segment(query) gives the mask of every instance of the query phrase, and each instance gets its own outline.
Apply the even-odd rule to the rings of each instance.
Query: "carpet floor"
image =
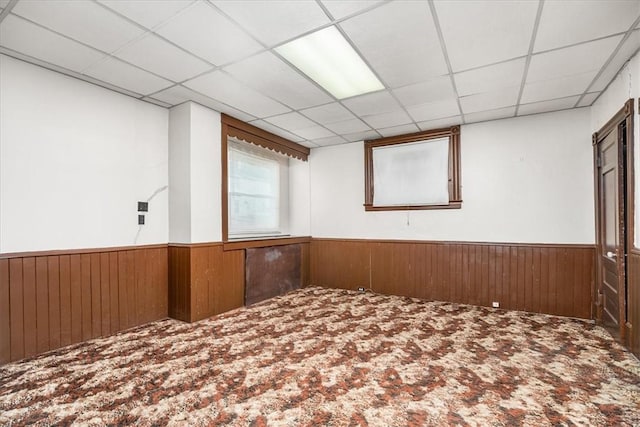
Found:
[[[582,320],[366,293],[311,287],[193,324],[169,320],[159,321],[102,339],[98,339],[0,367],[0,425],[50,424],[115,425],[315,426],[528,425],[640,425],[640,363],[601,328]]]

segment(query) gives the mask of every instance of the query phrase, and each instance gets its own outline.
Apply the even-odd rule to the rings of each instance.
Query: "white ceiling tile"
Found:
[[[172,106],[172,105],[162,101],[156,99],[151,97],[145,97],[141,100],[157,105],[167,108],[173,107]]]
[[[178,82],[188,79],[211,69],[211,65],[187,53],[153,34],[152,33],[118,51],[116,56],[133,64],[162,76],[173,81]]]
[[[304,115],[319,123],[324,124],[356,118],[352,113],[339,103],[332,103],[299,111]]]
[[[432,120],[458,115],[460,112],[457,101],[453,98],[448,100],[438,101],[408,107],[407,110],[411,117],[417,122]]]
[[[226,74],[220,71],[214,71],[214,72],[203,75],[184,83],[185,86],[202,93],[210,97],[260,118],[277,115],[290,111],[290,109],[275,101],[238,82]]]
[[[340,136],[335,136],[331,137],[315,139],[312,141],[318,146],[327,146],[341,144],[347,142],[345,139]]]
[[[237,0],[233,1],[219,0],[213,0],[213,3],[237,22],[246,30],[264,43],[270,46],[298,36],[303,33],[319,27],[330,22],[327,16],[319,5],[315,1],[305,0],[290,1],[284,0]]]
[[[386,128],[393,127],[401,125],[405,125],[411,122],[412,120],[407,113],[403,110],[398,110],[391,112],[374,115],[362,116],[362,119],[371,126],[377,129],[380,128]]]
[[[0,9],[2,9],[6,8],[6,7],[10,1],[11,0],[0,0]]]
[[[343,101],[343,104],[357,115],[363,116],[366,115],[372,115],[395,111],[401,108],[398,103],[388,91],[381,91],[374,93],[360,96],[348,99]]]
[[[251,122],[251,124],[262,129],[289,140],[294,142],[301,143],[304,141],[304,138],[287,131],[264,121],[265,120],[257,120]]]
[[[334,0],[322,0],[323,5],[329,10],[334,19],[340,19],[359,12],[365,9],[381,3],[381,0],[342,0],[338,1]]]
[[[308,127],[310,128],[300,129],[296,130],[296,134],[308,140],[315,140],[321,138],[335,136],[335,134],[325,128],[321,126]]]
[[[313,142],[303,140],[297,143],[304,146],[308,148],[316,148],[319,146]]]
[[[521,104],[518,109],[518,116],[554,111],[573,108],[580,96],[572,96],[570,97],[527,104]]]
[[[352,134],[344,135],[343,135],[345,139],[349,142],[361,141],[365,140],[378,139],[380,138],[380,136],[377,132],[373,131],[369,131],[365,132],[360,132]]]
[[[263,49],[260,45],[215,9],[206,3],[200,1],[159,27],[156,32],[196,55],[217,65],[222,65],[247,56]]]
[[[535,41],[534,52],[537,52],[586,41],[618,33],[627,31],[631,25],[640,13],[640,1],[595,0],[589,1],[545,1]]]
[[[525,84],[521,100],[521,103],[529,103],[554,99],[580,94],[584,92],[597,73],[596,71],[589,72],[563,77],[557,79],[547,80]]]
[[[423,103],[446,99],[455,98],[455,94],[451,80],[448,74],[426,81],[414,84],[393,90],[393,92],[401,103],[405,106],[417,105]]]
[[[460,115],[455,115],[457,116],[448,117],[435,120],[424,121],[419,123],[417,123],[419,127],[422,131],[432,130],[442,128],[459,125],[462,123],[462,119]]]
[[[140,0],[134,1],[112,0],[97,0],[102,4],[136,22],[150,29],[166,21],[191,4],[194,0]]]
[[[378,131],[383,137],[387,137],[408,134],[418,132],[419,128],[414,124],[405,124],[405,125],[390,127],[386,128],[378,129]]]
[[[592,105],[595,100],[597,99],[601,92],[592,92],[594,93],[589,93],[585,94],[581,101],[578,103],[577,107],[583,107]]]
[[[441,0],[434,2],[452,68],[454,72],[460,71],[527,55],[528,51],[538,6],[538,1],[476,1],[472,0],[458,1],[450,1]]]
[[[318,125],[307,118],[296,112],[292,112],[268,118],[264,119],[264,120],[272,124],[287,130],[292,131],[299,129],[309,128]]]
[[[329,129],[337,134],[349,134],[371,130],[371,128],[359,119],[351,119],[345,121],[335,122],[324,125]]]
[[[299,109],[330,102],[332,98],[280,59],[270,52],[264,52],[226,67],[225,70],[235,78],[255,88],[261,92],[295,109]]]
[[[375,71],[389,87],[398,87],[419,82],[428,78],[446,74],[448,71],[439,40],[427,2],[419,1],[397,1],[388,3],[375,9],[344,21],[340,25],[371,65]]]
[[[98,79],[137,93],[147,95],[158,91],[172,85],[170,81],[166,80],[114,58],[115,57],[111,57],[92,66],[82,73]]]
[[[521,84],[523,76],[525,64],[525,58],[509,61],[472,70],[454,74],[458,95],[463,96],[492,91],[512,86],[517,86]]]
[[[491,110],[517,105],[518,97],[520,90],[520,86],[513,86],[508,88],[504,88],[488,92],[481,93],[460,97],[460,101],[462,108],[464,114],[473,113],[485,110]]]
[[[180,85],[177,85],[160,92],[153,94],[153,98],[160,100],[174,106],[190,100],[219,112],[222,112],[239,119],[247,122],[255,119],[255,117],[246,113],[226,105],[209,97]]]
[[[640,30],[635,30],[623,44],[620,49],[612,59],[603,72],[597,79],[589,90],[592,91],[599,91],[604,90],[611,81],[618,73],[623,66],[629,59],[632,56],[637,52],[640,47]]]
[[[592,71],[597,71],[601,68],[622,39],[622,35],[612,37],[591,42],[534,55],[532,56],[527,76],[527,83],[556,78],[581,73]]]
[[[8,15],[0,26],[0,45],[13,50],[70,70],[80,72],[92,64],[97,62],[104,57],[103,53],[68,39],[13,15]]]
[[[12,12],[67,36],[106,52],[112,52],[143,34],[143,30],[96,3],[88,1],[60,0],[50,1],[24,0],[17,3]]]
[[[464,115],[465,121],[467,123],[473,123],[492,120],[496,120],[505,118],[514,117],[516,108],[514,107],[510,107],[497,109],[485,111],[481,111]]]

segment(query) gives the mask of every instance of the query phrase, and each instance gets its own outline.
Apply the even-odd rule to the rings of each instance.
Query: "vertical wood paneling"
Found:
[[[90,295],[91,293],[89,312],[91,319],[91,338],[102,336],[102,316],[101,297],[102,299],[100,281],[100,253],[92,253],[90,256]]]
[[[632,251],[628,257],[628,296],[627,307],[628,339],[627,344],[629,348],[636,356],[640,358],[640,252]]]
[[[49,345],[51,349],[53,349],[61,347],[61,332],[60,291],[59,258],[58,256],[50,256],[46,258],[47,266],[46,264],[48,279],[48,307],[49,329]]]
[[[80,257],[80,278],[82,303],[82,341],[93,338],[92,319],[92,299],[91,276],[91,254],[82,254]]]
[[[11,359],[11,350],[10,309],[9,261],[5,259],[6,260],[0,260],[0,364],[8,363]]]
[[[100,315],[101,323],[101,335],[107,335],[112,333],[111,325],[110,300],[111,296],[110,291],[110,276],[109,253],[99,253],[99,266],[100,288],[100,301],[101,311]]]
[[[223,284],[218,295],[216,313],[220,313],[234,309],[243,306],[244,302],[245,266],[245,255],[244,250],[236,250],[232,251],[224,251],[222,256],[223,262]]]
[[[112,334],[113,333],[121,330],[120,326],[119,305],[119,292],[118,269],[118,252],[111,252],[108,254],[109,288],[110,321]]]
[[[10,308],[11,306],[10,321],[11,328],[10,335],[10,350],[11,360],[18,360],[24,357],[24,309],[23,262],[22,258],[9,259]]]
[[[340,241],[331,241],[313,240],[311,244],[311,272],[312,284],[324,286],[356,290],[359,286],[370,287],[370,267],[371,245],[364,242]]]
[[[37,316],[36,293],[36,282],[35,257],[23,258],[22,267],[23,265],[23,305],[24,309],[23,313],[24,321],[24,352],[26,358],[37,354]]]
[[[36,269],[36,343],[36,352],[41,353],[49,350],[49,300],[48,277],[48,266],[46,257],[35,257]]]
[[[60,295],[60,345],[65,346],[71,344],[72,340],[72,304],[71,283],[70,260],[69,255],[63,255],[58,257],[59,271]]]
[[[82,289],[82,258],[79,254],[69,256],[70,268],[71,307],[71,343],[76,343],[83,340],[83,323],[84,317]]]
[[[311,282],[315,285],[352,289],[364,281],[376,292],[487,306],[497,300],[501,308],[546,313],[585,318],[590,318],[590,288],[594,279],[594,248],[577,245],[546,245],[447,243],[431,242],[348,241],[328,239],[313,239],[310,246]]]
[[[142,313],[140,318],[145,322],[167,317],[167,247],[114,250],[100,252],[45,254],[0,258],[0,365],[95,337],[108,335],[123,329],[138,325],[137,310]],[[135,279],[139,280],[140,290],[146,299],[136,300]],[[140,252],[137,265],[133,253]]]

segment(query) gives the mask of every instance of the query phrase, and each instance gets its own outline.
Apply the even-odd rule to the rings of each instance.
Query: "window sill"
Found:
[[[287,245],[303,243],[309,243],[311,238],[308,236],[299,236],[297,237],[287,236],[285,237],[277,237],[259,238],[241,239],[229,241],[223,243],[223,250],[227,251],[251,248]]]
[[[365,204],[364,203],[365,211],[396,211],[419,210],[426,210],[449,209],[461,209],[462,205],[462,201],[453,201],[448,204],[444,205],[433,205],[411,206],[376,206]]]

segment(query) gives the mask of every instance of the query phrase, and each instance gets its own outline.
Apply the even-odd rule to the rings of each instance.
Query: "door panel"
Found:
[[[598,228],[599,238],[599,264],[598,293],[600,301],[598,320],[616,336],[620,335],[620,324],[624,322],[620,307],[620,298],[624,293],[625,270],[624,203],[624,150],[623,143],[620,139],[618,129],[616,127],[597,143],[596,154],[599,159],[597,171],[598,180],[596,200],[598,204],[599,220]]]

